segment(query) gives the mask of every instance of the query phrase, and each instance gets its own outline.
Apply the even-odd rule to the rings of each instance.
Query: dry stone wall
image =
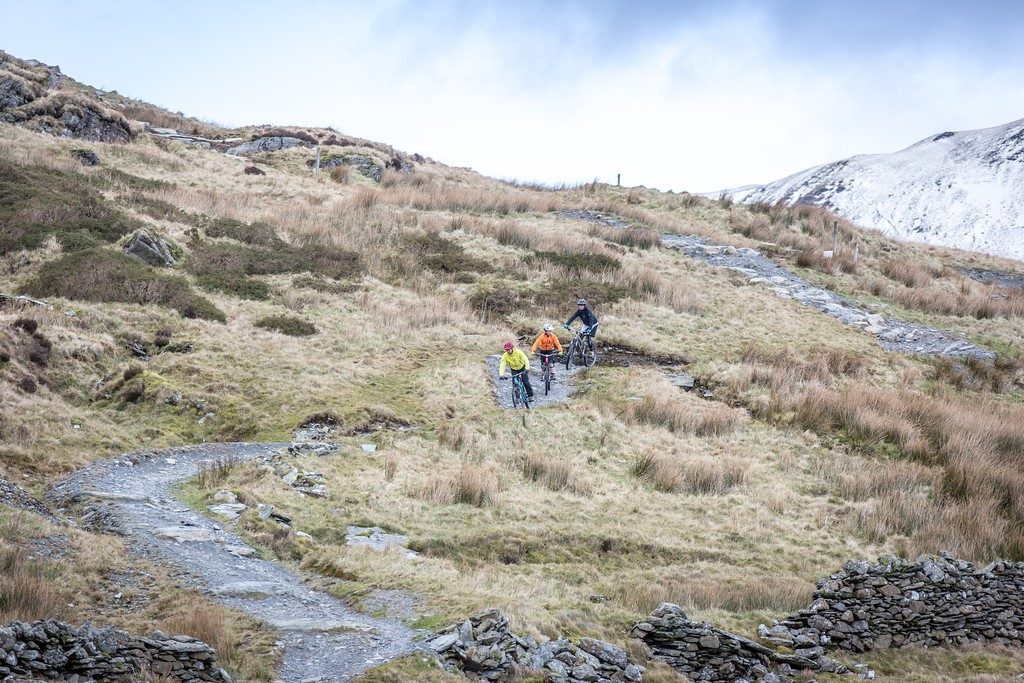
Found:
[[[743,681],[758,681],[769,683],[792,680],[801,671],[844,673],[848,670],[839,663],[820,655],[809,657],[782,654],[751,640],[718,629],[705,622],[692,622],[678,605],[663,603],[646,619],[634,625],[632,630],[650,649],[653,657],[668,664],[694,681],[728,682]]]
[[[914,561],[884,555],[875,563],[861,560],[848,562],[842,569],[819,582],[811,605],[770,628],[762,626],[761,636],[773,642],[791,647],[798,653],[812,654],[833,647],[856,652],[912,645],[931,646],[944,644],[961,645],[977,642],[1015,646],[1024,646],[1024,563],[996,561],[981,569],[946,552],[935,557],[923,556]]]
[[[520,637],[510,631],[507,617],[497,610],[490,610],[442,630],[427,644],[444,662],[447,668],[465,672],[470,679],[490,681],[508,681],[516,674],[526,672],[540,672],[549,683],[639,683],[642,679],[643,668],[631,662],[626,652],[613,644],[590,638],[581,638],[578,644],[562,639],[539,643],[531,637]]]
[[[77,627],[53,619],[31,623],[13,622],[7,626],[0,626],[0,681],[12,677],[31,677],[85,683],[89,681],[138,681],[141,671],[183,682],[195,681],[229,683],[232,679],[218,666],[216,652],[204,642],[185,636],[168,636],[156,631],[150,639],[109,628],[95,628],[88,624]]]

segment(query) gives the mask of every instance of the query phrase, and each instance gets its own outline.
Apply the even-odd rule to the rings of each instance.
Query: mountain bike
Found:
[[[530,410],[530,398],[526,391],[525,385],[522,379],[521,375],[513,374],[511,377],[511,395],[513,408],[516,409],[523,407]]]
[[[565,364],[566,370],[570,369],[572,362],[587,367],[591,367],[596,363],[597,357],[596,348],[592,336],[583,331],[588,328],[579,331],[573,330],[573,339],[569,346],[565,355]]]
[[[554,378],[554,371],[553,367],[554,363],[553,358],[555,352],[543,352],[538,352],[538,354],[541,358],[542,366],[542,374],[544,382],[544,386],[545,396],[549,393],[552,382]]]

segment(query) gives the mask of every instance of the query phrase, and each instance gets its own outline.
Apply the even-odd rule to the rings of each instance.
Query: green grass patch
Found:
[[[39,273],[23,287],[23,292],[34,297],[59,297],[88,301],[162,305],[178,311],[183,317],[204,319],[225,322],[227,317],[212,302],[195,292],[186,280],[180,277],[161,273],[137,260],[121,253],[99,248],[70,253],[57,260],[44,264]]]
[[[79,175],[40,167],[20,166],[0,160],[0,254],[23,249],[40,248],[50,236],[54,236],[66,251],[77,251],[116,241],[141,225],[112,206]]]
[[[415,235],[408,238],[409,247],[420,262],[422,266],[432,271],[450,275],[472,272],[484,273],[492,271],[492,265],[484,260],[467,254],[461,245],[449,239],[436,235]]]
[[[272,247],[254,246],[225,242],[194,242],[191,246],[192,252],[186,262],[186,269],[197,275],[232,273],[243,275],[259,275],[309,272],[337,279],[344,279],[358,274],[360,270],[359,256],[354,252],[323,244],[310,243],[297,247],[281,242]]]
[[[534,255],[555,265],[561,266],[578,273],[586,272],[597,273],[602,273],[615,271],[621,269],[621,262],[616,258],[607,254],[578,252],[559,252],[539,251]]]
[[[274,315],[259,319],[254,324],[258,327],[288,335],[297,337],[312,336],[318,332],[317,328],[311,323],[299,317],[286,315]]]
[[[205,290],[226,293],[242,299],[260,301],[270,299],[270,287],[264,282],[235,272],[221,272],[202,275],[196,278],[197,284]]]

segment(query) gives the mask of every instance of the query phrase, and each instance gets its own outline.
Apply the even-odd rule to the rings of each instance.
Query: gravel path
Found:
[[[976,346],[957,334],[871,313],[839,295],[814,285],[790,272],[756,250],[716,244],[697,236],[663,235],[663,243],[691,257],[713,265],[741,273],[749,278],[749,282],[772,287],[777,296],[795,301],[823,312],[850,326],[858,327],[875,336],[879,344],[887,350],[913,354],[975,358],[992,360],[995,356],[994,352]]]
[[[531,358],[530,382],[535,394],[534,400],[531,404],[531,410],[546,406],[567,403],[572,392],[572,384],[568,380],[582,369],[574,364],[567,373],[564,364],[556,364],[556,377],[552,384],[550,393],[545,396],[540,362],[539,358]],[[513,409],[511,397],[511,380],[501,381],[497,380],[500,356],[495,355],[487,358],[487,369],[492,381],[492,386],[497,402],[503,408],[509,411]]]
[[[957,269],[963,274],[977,281],[987,284],[994,284],[998,287],[1013,289],[1024,290],[1024,275],[1009,272],[992,270],[974,267],[965,267]]]
[[[284,682],[347,681],[368,669],[414,649],[412,630],[400,623],[377,619],[355,611],[333,596],[307,588],[299,574],[275,562],[259,559],[237,535],[224,529],[221,524],[195,512],[172,497],[172,485],[196,474],[202,464],[227,458],[248,460],[280,448],[282,444],[209,444],[150,453],[136,453],[86,467],[54,487],[50,498],[63,505],[76,501],[102,501],[110,510],[110,518],[137,551],[183,571],[187,580],[219,602],[241,610],[280,630],[284,656],[278,676]]]

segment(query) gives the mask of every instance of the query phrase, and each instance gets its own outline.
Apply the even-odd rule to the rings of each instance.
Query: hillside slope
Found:
[[[758,626],[806,605],[815,581],[851,558],[950,550],[972,560],[1024,559],[1022,318],[1024,293],[967,278],[960,268],[1008,270],[1013,264],[983,255],[902,243],[839,219],[838,252],[826,260],[836,216],[818,208],[731,204],[688,195],[592,184],[562,189],[516,186],[328,129],[262,126],[228,130],[52,76],[51,69],[10,59],[0,69],[36,85],[33,102],[71,88],[76,106],[128,124],[128,141],[76,138],[70,98],[0,123],[0,293],[25,293],[45,305],[0,296],[0,496],[17,482],[39,505],[71,471],[133,451],[224,441],[277,442],[310,432],[339,445],[336,451],[301,450],[264,461],[217,462],[174,493],[205,514],[211,504],[238,499],[238,517],[219,522],[269,560],[365,611],[431,629],[489,607],[508,612],[518,633],[590,635],[637,649],[626,629],[662,601],[680,604],[693,616],[754,637]],[[47,617],[192,634],[214,643],[237,680],[274,680],[280,654],[275,629],[211,601],[118,535],[103,501],[53,503],[55,522],[35,513],[22,492],[0,507],[0,589],[25,598],[0,604],[0,622]],[[783,285],[722,269],[661,245],[664,233],[697,236],[721,252],[754,250],[815,288],[847,298],[868,315],[942,329],[999,354],[993,362],[887,352],[870,332],[775,292]],[[601,319],[599,364],[573,375],[567,402],[517,415],[501,408],[489,360],[508,338],[526,346],[546,322],[563,322],[584,295]],[[864,655],[888,680],[955,681],[976,673],[1008,675],[1024,668],[1024,652],[993,648],[960,652],[938,648]],[[352,528],[405,536],[414,555],[352,542]],[[453,677],[400,661],[374,681],[442,681]],[[660,665],[646,661],[648,683],[681,681]],[[165,245],[151,263],[139,243]]]
[[[825,207],[862,226],[876,229],[897,238],[983,252],[1024,261],[1024,119],[1003,125],[979,130],[940,133],[892,154],[860,155],[821,166],[817,166],[770,183],[725,190],[736,202],[807,203]]]

